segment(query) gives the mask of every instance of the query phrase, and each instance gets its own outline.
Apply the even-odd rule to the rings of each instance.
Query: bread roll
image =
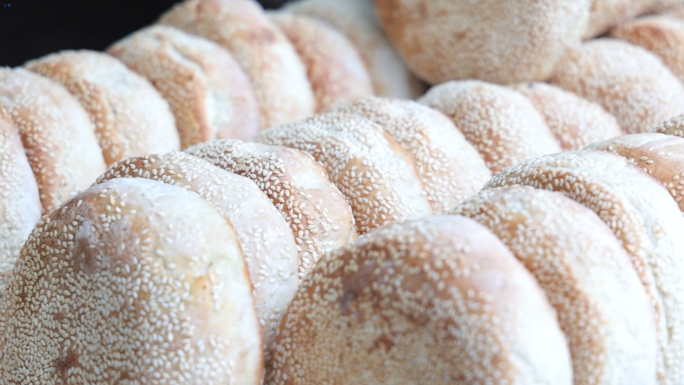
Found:
[[[26,68],[63,84],[72,94],[76,96],[88,112],[95,126],[99,142],[108,165],[127,157],[172,151],[179,148],[179,138],[174,119],[168,104],[146,79],[128,69],[123,63],[109,55],[93,51],[64,51],[25,63]]]
[[[561,148],[540,115],[528,99],[516,92],[504,87],[475,80],[447,82],[434,87],[418,101],[442,112],[450,118],[465,137],[478,151],[494,174],[506,167],[526,159],[546,154],[560,152]]]
[[[432,214],[432,210],[427,198],[415,164],[409,155],[384,131],[382,127],[367,119],[354,114],[338,112],[315,115],[314,117],[287,125],[271,128],[261,133],[255,140],[262,143],[291,147],[311,154],[327,171],[328,175],[346,198],[351,207],[359,234],[364,234],[387,223],[404,218]]]
[[[503,84],[525,81],[541,81],[547,79],[556,67],[569,53],[580,45],[582,32],[587,21],[590,0],[542,0],[538,1],[520,0],[441,1],[415,0],[375,0],[376,5],[383,27],[410,68],[421,78],[432,84],[439,84],[450,80],[477,79]]]
[[[449,118],[437,111],[412,101],[374,97],[365,97],[337,106],[336,111],[354,113],[369,119],[381,126],[400,146],[410,154],[416,165],[434,214],[444,214],[463,200],[473,195],[482,188],[491,177],[491,173],[478,153],[465,139]]]
[[[248,140],[257,134],[260,128],[259,110],[250,81],[230,53],[220,46],[208,40],[187,34],[177,28],[157,25],[140,30],[121,40],[108,49],[108,53],[123,61],[127,66],[147,78],[168,102],[175,116],[180,136],[181,148],[185,148],[198,143],[219,138],[234,138]]]
[[[318,263],[311,276],[304,281],[282,321],[276,343],[275,357],[267,369],[267,383],[275,385],[316,384],[496,384],[501,383],[526,385],[549,384],[568,385],[572,383],[572,371],[567,345],[550,306],[534,279],[497,238],[485,228],[470,219],[454,216],[439,216],[390,224],[327,256]]]
[[[681,384],[684,379],[684,324],[684,281],[680,279],[684,266],[684,218],[668,192],[661,184],[621,156],[601,151],[578,151],[543,157],[522,162],[503,171],[488,182],[485,188],[519,184],[560,192],[593,210],[610,227],[626,249],[651,299],[654,308],[658,333],[659,367],[660,384]]]
[[[262,128],[290,122],[313,114],[315,110],[315,101],[312,89],[303,64],[289,40],[268,18],[259,4],[254,0],[187,0],[175,6],[160,18],[159,23],[173,26],[214,41],[230,51],[250,79],[255,93],[256,99],[260,106]]]
[[[675,136],[684,137],[684,113],[671,118],[656,127],[652,132],[657,133],[661,133]]]
[[[678,0],[592,0],[590,17],[586,28],[582,37],[587,39],[598,36],[606,32],[612,27],[629,21],[637,16],[653,11],[662,10],[681,2]]]
[[[586,149],[607,151],[623,156],[660,182],[670,193],[679,206],[680,210],[684,212],[684,204],[682,191],[684,187],[684,138],[656,133],[641,133],[622,136],[601,142],[594,143],[586,147]]]
[[[647,132],[658,123],[684,112],[684,86],[657,57],[644,49],[625,42],[613,39],[598,39],[586,43],[557,69],[550,82],[599,104],[616,117],[620,126],[628,133]]]
[[[252,288],[237,237],[230,224],[212,205],[182,188],[144,179],[116,179],[88,189],[42,219],[26,243],[5,290],[7,327],[0,338],[0,373],[5,383],[58,384],[113,384],[117,383],[176,384],[260,384],[263,364],[261,330],[251,294]]]
[[[88,187],[106,168],[102,152],[97,141],[94,128],[81,104],[60,84],[21,68],[12,69],[0,67],[0,104],[12,119],[22,139],[26,154],[38,184],[43,214],[50,212],[79,191]]]
[[[3,291],[5,286],[5,276],[11,272],[22,246],[36,223],[40,220],[42,208],[37,184],[24,150],[19,134],[12,122],[12,117],[0,106],[0,274],[0,295]]]
[[[423,86],[408,69],[385,35],[379,22],[372,1],[364,0],[301,0],[287,3],[284,9],[296,13],[320,19],[342,32],[348,37],[358,50],[367,67],[373,83],[375,95],[407,99],[415,99],[423,93]]]
[[[627,22],[619,26],[612,30],[610,36],[614,38],[621,39],[642,47],[648,50],[660,58],[664,63],[680,81],[684,81],[684,22],[668,16],[648,16]]]
[[[558,193],[535,189],[525,186],[512,186],[483,191],[455,208],[451,213],[472,218],[492,231],[513,253],[535,277],[558,314],[559,323],[568,341],[573,363],[574,385],[630,385],[656,384],[656,330],[649,300],[627,254],[608,226],[591,210]]]
[[[591,143],[619,136],[624,134],[617,122],[616,118],[604,110],[600,105],[580,97],[573,93],[547,83],[522,83],[512,86],[511,88],[525,95],[542,116],[546,124],[560,144],[563,150],[578,150]]]
[[[264,343],[267,348],[274,340],[277,327],[284,312],[295,294],[298,282],[299,257],[294,239],[287,223],[270,201],[251,180],[225,171],[203,160],[181,152],[174,152],[166,154],[126,159],[111,166],[109,170],[98,179],[98,184],[117,178],[146,178],[186,188],[214,205],[225,218],[233,225],[242,249],[253,287],[253,293],[256,307],[264,333]]]
[[[323,254],[340,247],[357,237],[351,210],[344,197],[328,178],[323,168],[308,154],[290,148],[229,140],[218,140],[197,145],[188,149],[187,152],[225,170],[251,179],[266,195],[281,213],[289,225],[295,240],[300,257],[299,277],[303,278]]]
[[[316,110],[319,112],[339,101],[373,94],[373,87],[367,70],[356,49],[345,35],[320,20],[302,15],[285,12],[276,12],[268,14],[271,19],[285,34],[293,44],[297,52],[304,63],[316,97]]]

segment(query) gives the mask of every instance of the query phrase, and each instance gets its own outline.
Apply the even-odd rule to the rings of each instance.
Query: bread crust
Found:
[[[43,214],[50,212],[79,191],[88,187],[106,168],[102,152],[97,141],[94,128],[81,104],[60,84],[21,68],[0,68],[0,105],[11,117],[22,139],[28,160],[38,185]]]
[[[684,307],[684,282],[679,278],[684,270],[684,238],[680,236],[684,231],[684,218],[668,192],[660,183],[621,156],[601,151],[584,150],[541,157],[523,162],[504,170],[487,183],[485,189],[517,184],[560,192],[596,212],[613,231],[627,251],[653,305],[658,333],[658,378],[661,384],[680,384],[684,378],[684,335],[681,331]]]
[[[303,283],[282,322],[276,344],[275,357],[267,369],[267,383],[275,385],[316,384],[458,384],[491,383],[568,385],[572,383],[571,365],[567,345],[550,306],[534,279],[497,238],[482,226],[467,218],[455,216],[436,216],[393,223],[360,238],[355,242],[324,257]]]
[[[3,315],[7,326],[0,339],[0,374],[6,384],[125,383],[170,384],[260,384],[263,370],[261,330],[251,294],[252,288],[237,237],[230,224],[212,205],[182,188],[140,178],[122,178],[95,186],[78,195],[40,221],[26,243],[5,290],[7,306]]]
[[[225,170],[251,179],[266,195],[280,212],[288,223],[294,237],[300,257],[299,276],[301,280],[320,258],[324,254],[356,239],[357,235],[351,209],[344,197],[327,176],[324,169],[308,154],[291,148],[225,139],[196,145],[185,151]]]
[[[329,112],[287,125],[272,128],[261,133],[255,140],[261,143],[295,148],[308,153],[325,168],[330,179],[347,199],[353,213],[358,233],[363,234],[392,221],[416,216],[433,214],[415,164],[412,159],[382,127],[367,119],[354,114],[339,112]]]
[[[229,50],[251,81],[256,99],[260,106],[262,129],[275,125],[286,123],[312,115],[315,110],[315,99],[304,65],[290,42],[280,29],[270,21],[259,4],[254,0],[188,0],[175,6],[161,17],[158,23],[173,26],[216,42]]]
[[[650,302],[625,250],[609,228],[593,211],[558,193],[535,189],[527,186],[508,186],[484,191],[464,202],[453,210],[452,214],[463,215],[477,221],[489,229],[502,241],[536,278],[556,312],[561,327],[568,341],[573,363],[573,380],[575,385],[637,385],[656,384],[656,330]]]
[[[175,116],[180,136],[181,148],[186,148],[198,143],[219,138],[231,138],[249,140],[259,132],[259,110],[250,81],[228,51],[214,42],[188,34],[178,29],[168,26],[155,25],[138,31],[119,41],[106,51],[121,60],[130,68],[147,78],[168,102]]]
[[[540,115],[528,99],[516,92],[504,87],[476,80],[454,81],[441,84],[432,88],[417,101],[440,111],[449,117],[466,138],[478,151],[492,172],[496,173],[504,168],[526,159],[561,151],[560,146]]]

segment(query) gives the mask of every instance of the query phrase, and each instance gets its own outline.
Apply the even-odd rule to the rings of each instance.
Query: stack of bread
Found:
[[[684,55],[684,5],[674,0],[498,0],[441,2],[430,0],[298,0],[277,11],[264,11],[255,0],[186,0],[164,13],[156,23],[112,44],[105,52],[64,50],[0,73],[0,384],[468,384],[683,385],[684,375]]]

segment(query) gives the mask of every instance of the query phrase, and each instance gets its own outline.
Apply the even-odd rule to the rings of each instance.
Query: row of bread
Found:
[[[436,179],[427,179],[404,170],[411,167],[379,126],[350,113],[333,112],[265,131],[257,140],[264,142],[284,141],[303,150],[224,139],[200,144],[181,152],[136,157],[117,162],[91,186],[39,220],[7,275],[0,310],[0,374],[7,384],[99,383],[210,384],[265,384],[347,383],[679,384],[684,380],[684,244],[684,218],[677,205],[684,175],[684,138],[656,133],[632,134],[593,144],[584,150],[543,156],[509,166],[488,181],[480,193],[465,193],[449,211],[427,199],[439,197],[426,180],[447,179],[437,156],[429,169]],[[474,178],[460,171],[464,186]]]

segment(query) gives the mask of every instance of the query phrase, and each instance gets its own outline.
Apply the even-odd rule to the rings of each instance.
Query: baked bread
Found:
[[[322,20],[346,35],[355,46],[365,63],[373,83],[375,95],[405,99],[415,99],[424,92],[424,87],[409,70],[384,33],[380,24],[372,1],[364,0],[301,0],[289,2],[285,5],[284,10],[316,18]]]
[[[543,81],[551,75],[554,69],[569,53],[580,45],[582,32],[589,15],[589,0],[552,0],[530,1],[524,0],[508,1],[490,0],[468,1],[386,0],[376,0],[375,4],[384,29],[410,68],[421,78],[431,84],[437,84],[452,80],[479,79],[493,83],[506,84],[524,81]]]
[[[633,44],[641,46],[659,57],[664,63],[680,81],[684,81],[684,21],[678,20],[674,18],[666,16],[655,15],[653,16],[648,16],[629,21],[613,29],[610,34],[611,37],[627,41]]]
[[[179,138],[174,119],[168,104],[146,79],[130,70],[118,60],[104,53],[82,50],[84,51],[65,51],[49,55],[26,63],[23,67],[63,84],[78,99],[88,112],[95,126],[99,142],[107,165],[127,157],[165,152],[179,149]]]
[[[679,206],[680,210],[684,212],[684,203],[682,190],[684,189],[684,138],[656,133],[641,133],[623,136],[592,144],[586,147],[587,150],[598,150],[611,152],[623,156],[660,182],[670,193]]]
[[[546,124],[560,144],[563,150],[578,150],[591,143],[619,136],[624,134],[615,117],[604,110],[600,105],[582,98],[575,94],[553,85],[545,83],[522,83],[511,86],[511,88],[525,95],[542,116]]]
[[[0,295],[3,291],[5,286],[5,276],[11,272],[22,246],[36,223],[40,220],[42,210],[38,187],[23,147],[20,136],[12,122],[11,116],[0,106],[0,275]]]
[[[106,384],[123,383],[170,384],[260,384],[263,370],[261,329],[251,294],[252,288],[237,237],[230,224],[211,204],[182,188],[146,179],[121,178],[95,186],[76,196],[40,221],[24,246],[5,290],[6,308],[3,315],[7,327],[0,337],[0,373],[5,383],[60,384]]]
[[[620,156],[606,152],[586,150],[547,156],[523,162],[504,170],[487,183],[486,188],[518,184],[560,192],[596,212],[613,231],[629,254],[633,264],[651,298],[656,317],[659,355],[658,366],[660,384],[681,384],[684,378],[684,337],[682,320],[684,316],[684,281],[680,279],[684,267],[684,218],[667,190],[657,181]]]
[[[257,134],[260,127],[259,110],[250,81],[237,63],[224,48],[208,40],[188,34],[174,27],[156,25],[138,31],[119,41],[106,51],[121,60],[130,68],[147,78],[168,102],[175,116],[180,137],[182,149],[198,143],[219,138],[232,138],[248,140]]]
[[[251,179],[266,195],[281,213],[289,225],[295,240],[300,258],[299,277],[303,278],[323,254],[356,239],[357,235],[351,210],[344,197],[328,178],[324,169],[307,154],[291,148],[230,140],[226,139],[199,144],[185,151],[225,170]]]
[[[427,197],[435,214],[443,214],[465,199],[477,193],[491,177],[491,173],[478,153],[465,139],[463,135],[448,118],[438,111],[412,101],[374,97],[365,97],[337,105],[335,111],[353,113],[371,120],[380,126],[405,150],[410,154],[417,167],[418,173],[424,185]]]
[[[649,132],[652,127],[667,119],[684,112],[684,86],[656,56],[642,48],[623,41],[612,39],[598,39],[586,43],[557,69],[550,82],[599,104],[616,117],[623,130],[628,133]]]
[[[351,208],[359,234],[364,234],[387,223],[404,218],[432,214],[432,210],[424,191],[424,187],[411,156],[402,149],[398,143],[377,124],[358,115],[340,112],[330,112],[286,125],[271,128],[261,133],[255,140],[261,143],[290,147],[309,153],[325,168],[331,180],[346,198]]]
[[[561,151],[559,144],[530,101],[519,93],[501,86],[475,80],[451,81],[434,87],[418,101],[440,111],[449,117],[466,138],[478,151],[491,171],[495,173],[506,167],[526,159]]]
[[[366,67],[353,44],[339,31],[320,20],[313,18],[288,12],[273,12],[269,14],[271,19],[285,34],[293,44],[304,64],[316,98],[316,110],[319,112],[340,101],[373,94],[373,86]]]
[[[230,51],[233,56],[251,80],[256,99],[260,107],[262,128],[290,122],[313,114],[315,110],[315,101],[312,89],[303,64],[289,40],[269,19],[255,0],[187,0],[175,6],[161,17],[159,23],[173,26],[214,41]]]
[[[568,341],[573,364],[574,385],[588,385],[592,384],[637,385],[656,384],[656,329],[649,299],[625,251],[610,229],[593,211],[558,193],[535,189],[527,186],[510,186],[485,191],[467,200],[453,210],[452,214],[463,215],[475,220],[489,229],[502,241],[536,278],[557,314],[560,325]]]
[[[102,152],[97,141],[94,127],[80,103],[60,84],[21,68],[0,68],[0,104],[12,119],[22,139],[28,160],[38,185],[43,214],[50,212],[79,191],[88,187],[106,168]]]
[[[651,132],[657,133],[661,133],[675,136],[684,137],[684,113],[673,117],[662,123],[657,126]]]
[[[484,227],[467,218],[455,216],[438,216],[390,224],[324,257],[300,287],[280,326],[273,359],[267,369],[267,383],[272,385],[319,384],[492,384],[499,383],[536,385],[547,384],[572,385],[572,372],[568,348],[552,309],[534,279],[497,238]]]
[[[637,16],[648,13],[652,11],[660,11],[682,2],[678,0],[592,0],[590,17],[584,33],[582,37],[587,39],[598,36],[606,32],[611,28],[615,26],[629,21]]]
[[[196,193],[205,200],[214,205],[223,216],[233,225],[242,249],[253,287],[253,296],[264,334],[264,343],[266,348],[274,341],[278,325],[283,314],[293,297],[298,286],[299,257],[294,239],[287,223],[271,202],[252,181],[244,177],[220,169],[199,158],[180,152],[173,152],[168,154],[131,158],[113,164],[106,173],[97,179],[98,184],[117,178],[146,178],[181,187]]]

